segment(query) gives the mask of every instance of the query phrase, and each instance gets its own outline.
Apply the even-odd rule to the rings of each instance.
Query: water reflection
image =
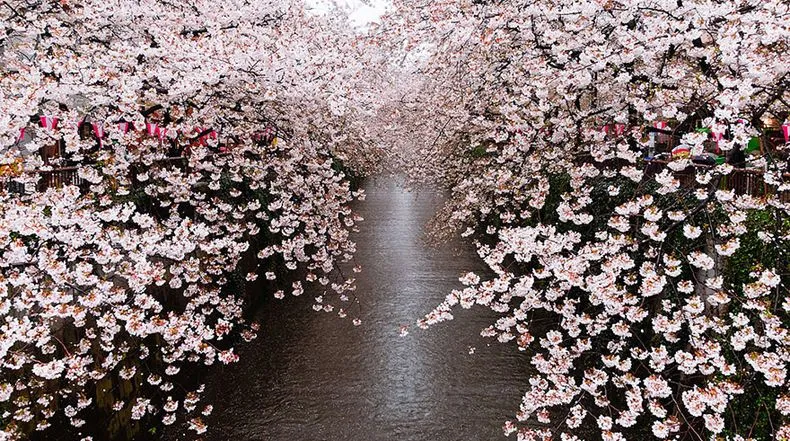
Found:
[[[472,249],[456,243],[437,249],[426,248],[422,242],[422,228],[441,202],[441,197],[431,191],[407,193],[390,178],[368,182],[368,199],[355,208],[366,219],[355,238],[358,245],[357,261],[364,267],[357,281],[363,326],[356,327],[332,314],[312,312],[309,292],[302,298],[266,302],[258,316],[262,328],[258,339],[242,348],[240,363],[208,371],[206,401],[214,404],[214,414],[207,419],[211,427],[207,440],[415,440],[445,441],[503,439],[501,425],[517,408],[527,367],[512,346],[508,347],[478,336],[480,329],[492,321],[492,315],[483,310],[460,311],[456,320],[424,332],[412,326],[410,336],[399,337],[399,325],[413,323],[459,284],[457,278],[463,272],[482,268]],[[469,347],[477,347],[474,355],[469,354]],[[171,433],[171,438],[178,438],[181,433]]]

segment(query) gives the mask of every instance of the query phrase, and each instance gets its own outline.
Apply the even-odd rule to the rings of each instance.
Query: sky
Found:
[[[317,11],[327,11],[335,5],[349,10],[352,21],[359,27],[363,27],[372,22],[377,21],[384,12],[389,2],[385,0],[307,0],[307,4],[312,7]]]

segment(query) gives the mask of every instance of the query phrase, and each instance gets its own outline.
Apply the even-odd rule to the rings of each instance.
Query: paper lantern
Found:
[[[59,119],[55,117],[49,116],[40,116],[40,123],[41,127],[50,130],[56,130],[58,125]]]

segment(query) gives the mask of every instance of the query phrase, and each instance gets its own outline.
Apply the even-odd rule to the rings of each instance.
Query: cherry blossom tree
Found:
[[[7,189],[0,196],[0,397],[4,438],[19,437],[63,417],[88,436],[84,415],[112,399],[111,410],[132,421],[152,416],[169,425],[181,416],[198,434],[206,430],[198,404],[202,389],[180,390],[177,375],[186,365],[235,362],[234,341],[253,338],[257,326],[243,319],[242,280],[277,279],[280,269],[304,271],[273,297],[302,294],[309,282],[325,288],[313,308],[347,317],[355,282],[334,270],[355,252],[349,234],[360,219],[347,206],[357,196],[346,174],[379,172],[383,161],[398,161],[413,178],[443,185],[451,196],[434,221],[433,237],[472,236],[491,273],[463,275],[464,288],[453,292],[419,324],[426,327],[452,318],[453,308],[486,305],[502,316],[482,334],[517,344],[534,368],[515,422],[504,424],[521,439],[711,438],[790,438],[788,382],[788,181],[787,128],[775,129],[788,119],[788,6],[781,1],[639,0],[436,1],[400,0],[367,37],[356,35],[342,11],[312,16],[299,1],[46,1],[9,0],[0,4],[0,171]]]
[[[348,316],[355,282],[335,271],[338,263],[351,259],[355,246],[348,236],[359,220],[347,203],[364,194],[351,188],[348,173],[364,175],[376,169],[379,153],[369,137],[362,113],[370,113],[369,95],[356,94],[363,77],[364,48],[343,14],[311,15],[299,1],[187,1],[10,1],[0,4],[0,149],[5,190],[0,195],[0,426],[3,439],[13,439],[67,420],[81,436],[102,436],[101,428],[85,426],[87,416],[99,409],[131,421],[154,417],[154,423],[171,424],[182,416],[198,434],[207,430],[202,418],[212,406],[198,406],[203,386],[183,391],[178,374],[185,366],[235,362],[234,343],[254,338],[257,324],[244,321],[244,281],[256,280],[259,272],[271,281],[288,269],[302,271],[273,297],[303,294],[306,284],[316,284],[325,291],[313,309]]]
[[[526,2],[428,2],[398,1],[378,32],[378,41],[390,47],[409,79],[402,82],[400,110],[391,113],[411,135],[401,160],[414,179],[435,182],[450,190],[449,200],[435,218],[432,234],[436,239],[459,233],[473,238],[491,273],[463,275],[464,288],[454,291],[419,323],[425,327],[453,318],[453,308],[484,305],[502,316],[482,334],[516,344],[534,368],[515,422],[506,422],[505,433],[517,432],[520,440],[549,439],[712,438],[790,439],[788,384],[790,297],[788,293],[788,140],[779,127],[788,116],[788,5],[775,1],[542,0]]]

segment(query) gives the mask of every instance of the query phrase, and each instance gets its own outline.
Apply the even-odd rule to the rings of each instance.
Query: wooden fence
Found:
[[[764,171],[760,169],[746,168],[736,168],[726,177],[723,183],[723,189],[732,190],[737,194],[742,195],[747,194],[756,197],[777,194],[783,202],[790,202],[790,192],[785,191],[779,192],[774,185],[767,184],[764,180]],[[673,175],[680,183],[681,187],[687,188],[696,187],[696,174],[698,170],[709,170],[712,166],[701,164],[693,164],[683,170],[679,171],[673,171]],[[645,174],[647,178],[652,177],[666,168],[670,162],[665,160],[650,160],[646,162]],[[790,173],[784,173],[782,178],[786,181],[790,181]]]

